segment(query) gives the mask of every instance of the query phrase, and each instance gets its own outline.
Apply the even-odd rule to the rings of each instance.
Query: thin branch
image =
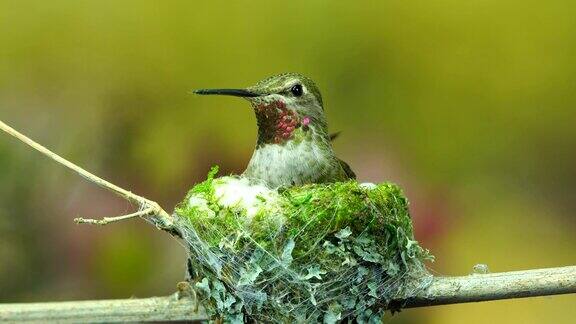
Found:
[[[485,274],[475,274],[466,276],[450,277],[436,277],[429,288],[413,298],[393,301],[403,308],[408,308],[517,298],[576,293],[576,265],[567,267]],[[184,320],[191,321],[207,320],[207,316],[202,308],[198,309],[195,299],[190,297],[184,297],[179,300],[174,296],[137,299],[40,303],[22,304],[0,304],[0,322],[26,321],[61,322],[132,322]]]
[[[105,189],[113,192],[131,202],[138,204],[140,208],[149,211],[145,213],[139,212],[128,215],[104,218],[103,220],[97,220],[78,218],[75,221],[79,223],[103,225],[110,223],[135,217],[146,217],[155,224],[158,228],[170,231],[174,230],[172,217],[160,207],[158,203],[137,195],[131,192],[109,182],[91,173],[71,162],[65,159],[6,124],[0,120],[0,129],[28,145],[61,165],[75,172],[89,181]]]
[[[474,274],[466,276],[448,277],[435,277],[429,288],[417,296],[401,302],[402,308],[407,308],[451,304],[519,298],[576,293],[576,266],[566,266],[568,267],[551,268],[484,274]]]
[[[75,218],[74,221],[79,224],[106,225],[110,223],[121,221],[133,218],[145,216],[152,214],[154,212],[152,208],[148,208],[141,211],[125,215],[118,216],[112,217],[105,217],[100,220],[80,218]]]
[[[174,296],[167,297],[157,297],[138,299],[128,299],[85,301],[57,302],[40,303],[0,304],[0,322],[7,322],[80,323],[149,322],[182,321],[198,321],[208,318],[202,310],[194,311],[195,303],[192,298],[183,298],[179,300]]]

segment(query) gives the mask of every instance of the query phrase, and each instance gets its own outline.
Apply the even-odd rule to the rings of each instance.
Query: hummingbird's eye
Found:
[[[302,85],[298,84],[297,84],[293,86],[292,86],[290,90],[293,95],[297,97],[301,96],[303,93]]]

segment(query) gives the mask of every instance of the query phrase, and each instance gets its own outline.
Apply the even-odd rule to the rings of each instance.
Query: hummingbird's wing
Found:
[[[348,164],[342,160],[338,158],[337,159],[337,160],[344,172],[347,179],[356,179],[356,175]],[[329,138],[331,142],[335,140],[342,133],[339,131],[329,135]]]
[[[356,175],[348,164],[342,160],[338,158],[337,159],[340,165],[344,171],[347,178],[350,179],[356,179]]]

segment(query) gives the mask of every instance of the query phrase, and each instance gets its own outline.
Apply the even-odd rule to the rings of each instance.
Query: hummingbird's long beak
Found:
[[[224,95],[240,97],[257,97],[260,95],[259,94],[243,89],[198,89],[200,90],[196,90],[192,91],[196,94],[203,95]]]

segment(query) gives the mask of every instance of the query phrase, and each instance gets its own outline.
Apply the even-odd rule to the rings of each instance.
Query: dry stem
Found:
[[[107,217],[101,220],[78,218],[74,219],[78,223],[104,225],[111,223],[136,217],[142,217],[152,222],[159,228],[174,233],[174,229],[172,217],[160,207],[158,203],[137,195],[113,184],[91,173],[58,155],[9,126],[0,120],[0,129],[28,145],[63,166],[75,172],[89,181],[105,189],[113,192],[127,200],[138,205],[141,210],[131,214],[113,217]]]

